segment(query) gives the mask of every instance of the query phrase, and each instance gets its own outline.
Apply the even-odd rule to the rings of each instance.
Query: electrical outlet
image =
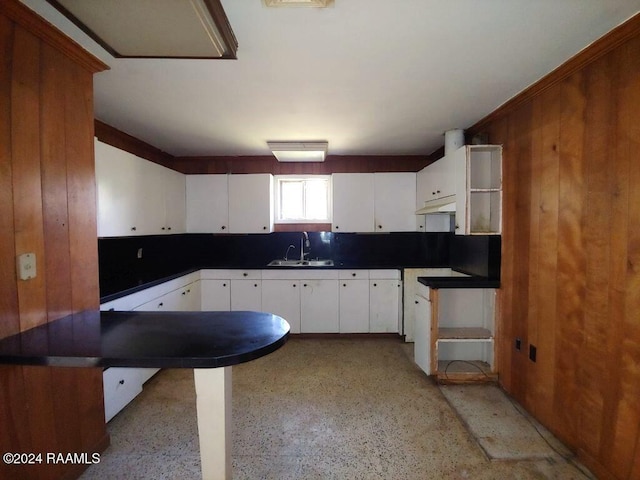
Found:
[[[529,348],[529,358],[532,362],[536,362],[537,349],[536,348],[534,345],[530,345]]]
[[[137,251],[137,257],[138,259],[142,259],[143,257],[143,248],[139,248]]]
[[[515,349],[518,351],[520,351],[522,346],[522,342],[520,338],[516,338],[515,341]]]

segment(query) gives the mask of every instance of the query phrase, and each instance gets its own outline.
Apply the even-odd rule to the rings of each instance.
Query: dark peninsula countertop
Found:
[[[447,288],[500,288],[500,280],[481,276],[471,275],[467,276],[421,276],[417,278],[418,282],[429,287],[434,289]]]
[[[271,353],[281,347],[287,340],[289,333],[289,324],[281,317],[267,313],[242,311],[222,312],[103,312],[91,310],[70,315],[46,324],[0,340],[0,364],[35,365],[73,367],[107,367],[214,368],[228,366],[249,361]]]

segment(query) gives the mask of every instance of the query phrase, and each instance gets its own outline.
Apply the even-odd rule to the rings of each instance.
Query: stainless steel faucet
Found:
[[[295,249],[295,246],[292,244],[291,243],[288,247],[284,256],[284,260],[287,261],[288,259],[288,255],[291,248]]]
[[[300,248],[300,261],[304,261],[304,259],[305,255],[309,255],[309,251],[305,253],[304,249],[305,247],[309,248],[310,246],[309,238],[307,232],[303,231],[302,234]]]

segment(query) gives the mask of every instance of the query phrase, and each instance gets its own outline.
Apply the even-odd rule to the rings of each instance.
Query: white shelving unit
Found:
[[[432,291],[431,331],[433,335],[431,342],[431,372],[436,375],[439,382],[464,382],[491,381],[495,380],[494,354],[494,340],[495,288],[449,288]]]
[[[456,170],[456,234],[475,235],[500,234],[502,221],[502,147],[498,145],[468,145],[460,148],[453,153]]]

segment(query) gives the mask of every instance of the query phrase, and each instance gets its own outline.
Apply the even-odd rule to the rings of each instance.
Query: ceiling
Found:
[[[239,44],[237,60],[115,59],[43,0],[21,0],[112,67],[94,77],[96,118],[175,156],[269,155],[266,141],[329,141],[329,155],[427,155],[444,144],[443,131],[470,126],[619,24],[640,11],[639,0],[335,0],[334,6],[326,9],[300,8],[265,8],[260,0],[222,0],[224,7]]]

